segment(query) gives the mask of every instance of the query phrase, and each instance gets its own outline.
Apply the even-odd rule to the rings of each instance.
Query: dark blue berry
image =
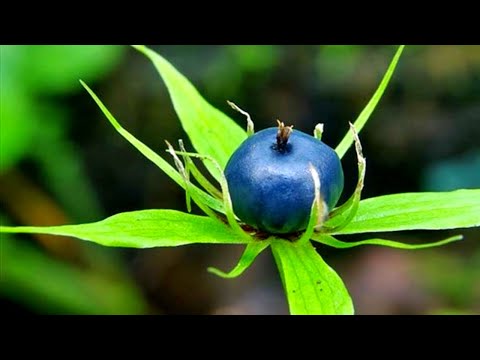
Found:
[[[235,214],[245,223],[257,229],[275,234],[291,233],[304,230],[307,226],[314,197],[314,183],[309,167],[310,162],[318,172],[321,185],[320,194],[330,210],[336,205],[343,190],[344,180],[343,172],[340,161],[335,151],[321,141],[300,131],[282,125],[277,128],[267,128],[253,135],[243,142],[229,160],[224,171],[227,180]]]

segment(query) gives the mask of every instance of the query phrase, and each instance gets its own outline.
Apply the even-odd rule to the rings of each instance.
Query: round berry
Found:
[[[303,230],[307,227],[315,192],[313,179],[308,167],[311,163],[318,173],[320,181],[320,191],[322,199],[330,210],[336,205],[343,190],[344,180],[343,172],[340,160],[335,151],[321,141],[312,136],[279,123],[279,128],[267,128],[247,138],[234,153],[226,165],[225,173],[235,214],[245,223],[257,229],[275,234],[291,233]]]

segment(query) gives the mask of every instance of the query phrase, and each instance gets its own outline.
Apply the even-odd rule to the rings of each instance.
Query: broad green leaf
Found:
[[[2,295],[22,303],[30,308],[43,313],[65,314],[141,314],[147,312],[147,306],[143,300],[139,291],[131,280],[124,277],[113,276],[98,271],[98,269],[80,268],[48,256],[43,252],[28,242],[15,240],[2,233],[1,240],[1,284],[0,291]]]
[[[123,128],[91,89],[81,80],[79,81],[88,92],[102,111],[114,128],[142,154],[156,165],[176,182],[180,186],[185,189],[186,185],[181,175],[165,160]],[[189,190],[196,194],[207,205],[213,209],[224,214],[223,205],[220,200],[214,198],[194,185],[192,185]]]
[[[294,243],[281,239],[273,239],[271,243],[272,247],[272,251],[280,273],[287,298],[291,314],[353,314],[354,310],[352,301],[342,280],[331,267],[326,264],[310,242],[299,243],[299,242]]]
[[[362,129],[370,117],[370,116],[376,107],[382,96],[393,74],[398,62],[404,48],[404,45],[401,45],[398,49],[391,62],[379,86],[370,100],[366,106],[362,111],[356,120],[354,124],[356,131],[357,129],[358,134]],[[344,155],[353,143],[354,139],[351,133],[347,131],[347,133],[335,150],[340,158],[343,158]]]
[[[177,246],[195,243],[214,243],[237,244],[247,243],[247,239],[238,235],[227,226],[208,217],[193,215],[173,210],[142,210],[117,214],[98,222],[76,225],[70,225],[43,227],[25,226],[14,227],[0,226],[0,232],[15,233],[36,233],[76,237],[80,239],[94,242],[106,246],[141,248],[147,248],[165,246]]]
[[[414,250],[434,247],[441,246],[447,244],[451,242],[462,240],[464,238],[461,235],[450,237],[446,239],[430,243],[422,244],[410,244],[389,240],[375,238],[366,240],[351,242],[344,242],[337,239],[329,235],[323,234],[315,234],[311,239],[323,244],[337,248],[349,248],[362,245],[377,245],[395,248],[410,250]]]
[[[235,278],[239,276],[248,268],[249,268],[257,256],[266,248],[270,245],[270,241],[264,240],[262,241],[253,241],[248,244],[237,265],[228,273],[226,273],[218,269],[210,266],[207,270],[212,273],[223,278],[229,278],[227,279]]]
[[[404,230],[434,230],[473,227],[480,225],[480,189],[463,189],[450,192],[405,193],[388,195],[367,199],[361,201],[356,215],[352,221],[344,228],[332,234],[350,234],[372,232],[399,231]]]
[[[166,85],[170,94],[175,109],[178,115],[184,129],[198,153],[211,156],[217,160],[223,169],[227,163],[232,154],[247,137],[246,132],[242,128],[226,115],[208,103],[199,93],[189,80],[174,68],[167,60],[152,50],[144,46],[136,45],[134,47],[148,57],[153,63]],[[220,180],[220,174],[216,168],[211,164],[206,163],[208,169],[217,180]]]

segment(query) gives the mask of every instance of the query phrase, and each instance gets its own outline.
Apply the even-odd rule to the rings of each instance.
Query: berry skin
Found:
[[[339,158],[334,150],[316,138],[297,130],[291,131],[290,127],[284,127],[283,122],[279,128],[267,128],[246,139],[234,153],[226,165],[225,173],[235,214],[244,222],[257,229],[274,234],[283,234],[296,232],[306,229],[309,220],[311,208],[314,198],[314,184],[312,176],[309,170],[309,162],[315,167],[319,175],[321,196],[327,205],[329,211],[336,205],[343,190],[344,180],[343,172]]]

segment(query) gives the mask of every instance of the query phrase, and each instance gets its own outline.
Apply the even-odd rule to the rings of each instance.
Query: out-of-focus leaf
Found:
[[[2,80],[3,74],[3,70],[0,74],[0,172],[3,172],[14,165],[30,151],[37,129],[38,123],[36,118],[35,107],[26,94],[16,86],[9,86]]]
[[[225,51],[231,55],[227,58],[236,62],[242,70],[255,72],[268,71],[273,67],[278,60],[278,48],[270,45],[233,45],[225,48]]]
[[[80,269],[58,260],[49,257],[31,245],[26,242],[15,240],[5,234],[1,234],[1,262],[0,291],[3,295],[16,300],[38,311],[56,314],[141,314],[147,311],[145,303],[139,292],[131,282],[123,278],[108,277],[97,272]]]
[[[78,90],[77,83],[78,79],[81,78],[90,82],[98,78],[112,68],[120,60],[121,56],[126,49],[126,46],[108,45],[38,45],[32,46],[26,45],[22,45],[24,48],[24,56],[22,57],[23,75],[22,79],[28,88],[37,92],[48,93],[66,93]]]
[[[45,104],[38,109],[38,121],[41,125],[41,136],[36,136],[34,142],[34,148],[29,155],[38,164],[43,183],[47,185],[52,195],[63,209],[67,215],[78,222],[84,222],[93,221],[103,217],[103,212],[80,156],[81,151],[75,144],[68,140],[66,125],[68,121],[68,113],[63,107]]]
[[[38,102],[37,95],[54,92],[63,93],[78,89],[76,80],[81,77],[92,80],[105,73],[119,58],[126,47],[112,46],[94,46],[64,45],[60,46],[0,45],[0,52],[1,63],[0,72],[0,172],[4,171],[14,165],[31,152],[36,145],[35,141],[45,135],[52,129],[45,126],[46,119],[42,117],[44,104]],[[63,127],[64,123],[55,123],[56,127]]]

